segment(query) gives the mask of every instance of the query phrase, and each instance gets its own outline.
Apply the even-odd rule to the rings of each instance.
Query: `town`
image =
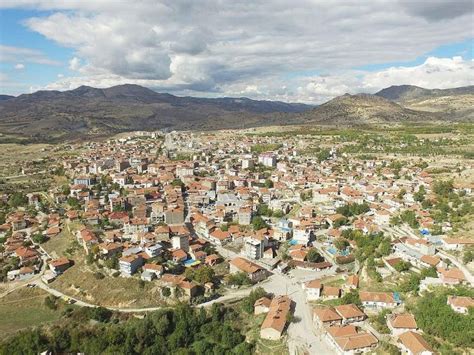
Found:
[[[472,346],[472,331],[474,238],[466,228],[472,228],[474,188],[472,160],[463,160],[450,170],[442,167],[441,159],[411,153],[414,147],[440,146],[444,141],[426,139],[381,140],[371,135],[352,136],[346,133],[322,134],[303,130],[296,132],[248,130],[208,132],[133,132],[105,140],[63,144],[56,158],[45,158],[36,164],[26,161],[19,174],[25,176],[46,171],[55,178],[46,188],[31,192],[7,191],[1,197],[2,278],[8,293],[19,287],[40,288],[55,299],[79,307],[103,307],[116,312],[145,313],[183,301],[197,307],[209,307],[216,303],[251,302],[251,316],[260,319],[257,339],[265,347],[284,343],[289,353],[328,354],[385,353],[426,354],[464,350]],[[448,329],[433,326],[433,322],[443,322],[455,315],[457,324]],[[445,308],[438,315],[429,311],[438,306]]]

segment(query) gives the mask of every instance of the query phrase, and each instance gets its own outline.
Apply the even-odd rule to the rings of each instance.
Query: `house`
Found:
[[[235,273],[242,272],[246,273],[252,282],[258,282],[266,278],[267,274],[265,269],[254,263],[244,258],[240,257],[236,257],[230,261],[230,273],[234,274]]]
[[[175,235],[171,237],[172,241],[172,248],[175,249],[180,249],[186,252],[190,251],[189,250],[189,239],[188,235]]]
[[[209,266],[215,266],[221,259],[218,255],[214,254],[212,254],[207,256],[206,256],[205,260],[205,264]]]
[[[377,345],[378,341],[375,336],[368,332],[361,331],[359,332],[355,326],[349,325],[335,325],[337,326],[332,326],[327,329],[327,338],[336,348],[339,354],[348,355],[364,353],[373,350]]]
[[[443,268],[438,268],[438,273],[443,283],[453,285],[461,283],[465,281],[466,280],[463,272],[458,268],[445,269]]]
[[[462,250],[466,247],[472,245],[474,245],[474,241],[470,239],[452,238],[445,238],[443,239],[442,240],[442,248],[446,250],[458,250],[458,251]]]
[[[122,245],[117,243],[109,242],[99,243],[99,248],[100,254],[107,258],[112,257],[121,253],[122,249]]]
[[[366,317],[365,313],[358,308],[355,304],[347,304],[345,305],[341,305],[334,307],[334,309],[342,318],[342,324],[346,324],[351,323],[363,321]]]
[[[160,278],[163,273],[164,273],[164,269],[162,265],[150,263],[148,263],[143,266],[143,270],[148,272],[154,274],[156,278]]]
[[[137,269],[143,265],[143,258],[139,255],[128,255],[130,256],[125,256],[119,259],[119,266],[122,276],[130,276],[134,274],[137,270]]]
[[[344,288],[351,290],[356,289],[359,287],[359,279],[358,275],[354,274],[349,276],[348,277],[344,286]]]
[[[25,265],[27,263],[31,263],[35,262],[39,259],[39,255],[37,251],[36,250],[29,247],[27,247],[21,246],[14,251],[14,255],[20,259],[20,263],[21,265]]]
[[[57,275],[61,274],[67,269],[70,267],[70,260],[64,257],[62,258],[55,259],[49,262],[49,266],[52,272]]]
[[[188,257],[187,253],[183,250],[181,249],[177,249],[172,251],[172,258],[173,262],[177,263],[186,261]]]
[[[193,281],[189,281],[183,280],[185,281],[180,282],[178,286],[183,290],[186,297],[190,300],[199,295],[200,291],[200,287]]]
[[[422,336],[418,333],[412,331],[408,331],[400,335],[398,341],[399,346],[403,354],[412,355],[431,355],[435,353],[434,351]]]
[[[250,225],[252,216],[252,211],[251,207],[242,207],[239,209],[238,216],[238,223],[241,225]]]
[[[441,260],[438,256],[424,255],[423,255],[420,260],[420,264],[424,267],[436,267],[440,265],[441,264]]]
[[[387,325],[391,332],[392,336],[397,336],[408,331],[417,331],[417,324],[413,315],[408,313],[406,314],[392,314],[387,317]]]
[[[290,315],[292,302],[288,296],[282,295],[276,297],[272,300],[266,317],[263,322],[261,327],[260,334],[261,338],[271,340],[276,340],[280,339],[285,328],[287,321],[289,313]]]
[[[154,244],[147,244],[144,249],[145,253],[151,258],[157,257],[161,253],[162,249],[162,245],[158,243]]]
[[[223,231],[219,229],[216,229],[210,233],[209,238],[214,244],[219,245],[223,245],[231,241],[231,234],[227,231]]]
[[[244,238],[244,243],[243,254],[248,257],[252,259],[259,259],[263,257],[264,249],[264,244],[263,240],[260,239],[255,236],[249,236]]]
[[[330,307],[319,307],[314,310],[313,315],[313,322],[318,325],[322,327],[326,327],[331,326],[338,325],[342,324],[342,317],[336,312],[334,308]]]
[[[33,269],[29,267],[22,267],[22,268],[14,270],[8,272],[7,275],[8,280],[12,281],[15,280],[24,281],[22,280],[27,280],[33,277],[35,273],[34,269]]]
[[[319,279],[315,279],[304,283],[303,282],[302,287],[306,292],[306,296],[309,301],[316,300],[320,298],[323,285]]]
[[[474,299],[470,297],[452,296],[448,296],[447,303],[454,311],[458,313],[467,314],[469,310],[470,307],[474,307]]]
[[[333,286],[329,286],[323,285],[322,294],[321,292],[321,297],[327,300],[336,299],[340,298],[341,294],[341,289],[338,287]]]
[[[271,301],[272,300],[267,297],[263,297],[255,301],[254,306],[254,314],[256,315],[269,312],[270,308]]]
[[[384,292],[364,292],[359,292],[360,299],[364,307],[373,308],[375,309],[380,308],[393,308],[397,306],[399,302],[395,298],[394,293]]]

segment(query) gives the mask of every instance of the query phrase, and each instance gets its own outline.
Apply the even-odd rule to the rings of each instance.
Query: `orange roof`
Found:
[[[464,307],[462,308],[474,307],[474,299],[470,297],[454,296],[448,296],[448,300],[447,303],[456,307]]]
[[[440,262],[441,261],[439,257],[436,256],[424,255],[421,257],[421,261],[426,263],[427,264],[431,266],[437,266]]]
[[[241,257],[236,257],[230,261],[230,263],[242,271],[246,272],[247,273],[254,273],[262,269],[260,266],[248,260]]]
[[[357,334],[357,328],[353,325],[339,325],[337,326],[332,326],[328,328],[328,332],[333,338],[338,337],[345,336],[349,336]]]
[[[69,265],[70,263],[69,259],[68,259],[64,257],[56,259],[55,259],[49,262],[51,263],[48,263],[54,267],[57,267],[65,265]]]
[[[359,277],[355,274],[353,275],[348,276],[346,283],[351,286],[355,286],[357,289],[359,285]]]
[[[399,336],[399,341],[408,349],[414,354],[419,354],[425,351],[433,352],[432,348],[429,345],[423,337],[418,333],[411,331],[407,331]]]
[[[396,303],[392,293],[384,292],[360,292],[359,296],[362,302],[377,302],[392,303]]]
[[[417,325],[414,316],[411,314],[394,314],[389,317],[389,319],[390,325],[394,328],[416,329]]]
[[[286,324],[287,316],[290,311],[291,305],[291,299],[286,296],[282,295],[274,298],[271,302],[269,311],[265,319],[262,324],[261,329],[271,328],[276,330],[282,334],[284,328]]]
[[[354,350],[363,348],[370,347],[378,343],[377,338],[373,335],[369,333],[362,332],[354,335],[337,337],[335,339],[340,348],[346,351]]]
[[[309,281],[305,283],[305,287],[307,288],[311,288],[320,289],[322,285],[320,280],[319,279],[316,279]]]
[[[314,310],[314,314],[318,317],[321,322],[326,322],[342,320],[342,317],[331,307],[328,307],[324,308],[317,308]]]
[[[465,280],[465,278],[464,274],[460,269],[456,268],[453,268],[448,270],[444,269],[440,269],[441,274],[446,278],[450,278],[460,280],[460,281]]]
[[[344,305],[340,305],[335,307],[335,311],[345,319],[360,317],[365,317],[365,313],[360,310],[355,304],[348,304]]]

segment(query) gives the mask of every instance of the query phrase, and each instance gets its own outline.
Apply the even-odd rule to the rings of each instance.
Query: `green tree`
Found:
[[[324,261],[324,257],[320,254],[316,248],[311,248],[308,252],[306,257],[307,261],[317,263],[315,262],[320,262]]]

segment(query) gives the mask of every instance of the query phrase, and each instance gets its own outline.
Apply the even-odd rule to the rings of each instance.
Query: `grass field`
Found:
[[[60,317],[60,312],[48,309],[44,304],[44,299],[48,294],[43,290],[35,288],[21,288],[0,299],[0,337],[3,338],[16,332],[23,329],[54,321]]]

